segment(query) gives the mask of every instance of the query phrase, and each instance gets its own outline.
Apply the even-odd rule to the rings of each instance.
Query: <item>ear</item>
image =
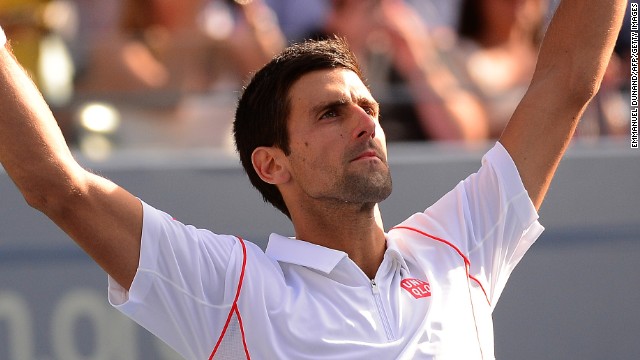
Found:
[[[285,158],[284,153],[280,149],[273,147],[258,147],[253,152],[251,157],[253,166],[256,172],[261,179],[267,183],[275,185],[287,182],[290,178],[290,173],[283,162]]]

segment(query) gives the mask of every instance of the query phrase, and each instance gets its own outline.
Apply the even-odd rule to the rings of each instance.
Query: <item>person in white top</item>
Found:
[[[362,80],[357,64],[342,41],[308,42],[288,48],[256,74],[239,101],[234,128],[240,158],[250,178],[264,197],[292,220],[296,238],[272,235],[265,253],[239,237],[222,235],[184,225],[109,181],[87,171],[75,162],[45,101],[5,46],[0,52],[0,161],[30,205],[42,211],[72,237],[109,274],[109,297],[112,304],[157,335],[186,358],[325,359],[453,359],[494,358],[491,312],[511,271],[542,230],[536,213],[586,104],[598,90],[625,12],[626,0],[562,0],[549,27],[529,89],[497,143],[484,157],[482,167],[432,206],[385,232],[377,205],[392,192],[384,135],[378,120],[378,106]]]

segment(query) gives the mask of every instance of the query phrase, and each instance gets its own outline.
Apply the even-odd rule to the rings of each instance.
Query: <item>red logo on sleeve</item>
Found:
[[[408,278],[401,281],[401,287],[407,291],[413,296],[417,299],[431,296],[430,285],[428,282],[421,280],[412,278]]]

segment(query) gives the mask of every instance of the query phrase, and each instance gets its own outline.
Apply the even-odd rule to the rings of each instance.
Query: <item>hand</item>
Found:
[[[284,49],[286,42],[284,35],[280,28],[275,15],[271,9],[262,0],[253,0],[239,7],[240,17],[228,39],[227,42],[233,53],[237,57],[236,62],[239,66],[238,71],[242,77],[257,70],[265,64],[274,56]]]
[[[418,67],[423,66],[427,61],[429,55],[435,53],[434,45],[431,39],[426,25],[423,21],[418,13],[412,7],[401,0],[381,0],[380,5],[380,12],[382,27],[389,39],[391,44],[394,61],[400,71],[410,74]]]

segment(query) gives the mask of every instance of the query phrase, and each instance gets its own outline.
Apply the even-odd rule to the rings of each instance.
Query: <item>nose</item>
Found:
[[[357,109],[355,113],[356,123],[355,127],[353,130],[353,139],[364,138],[374,138],[376,134],[378,124],[376,119],[361,108],[356,106]]]

